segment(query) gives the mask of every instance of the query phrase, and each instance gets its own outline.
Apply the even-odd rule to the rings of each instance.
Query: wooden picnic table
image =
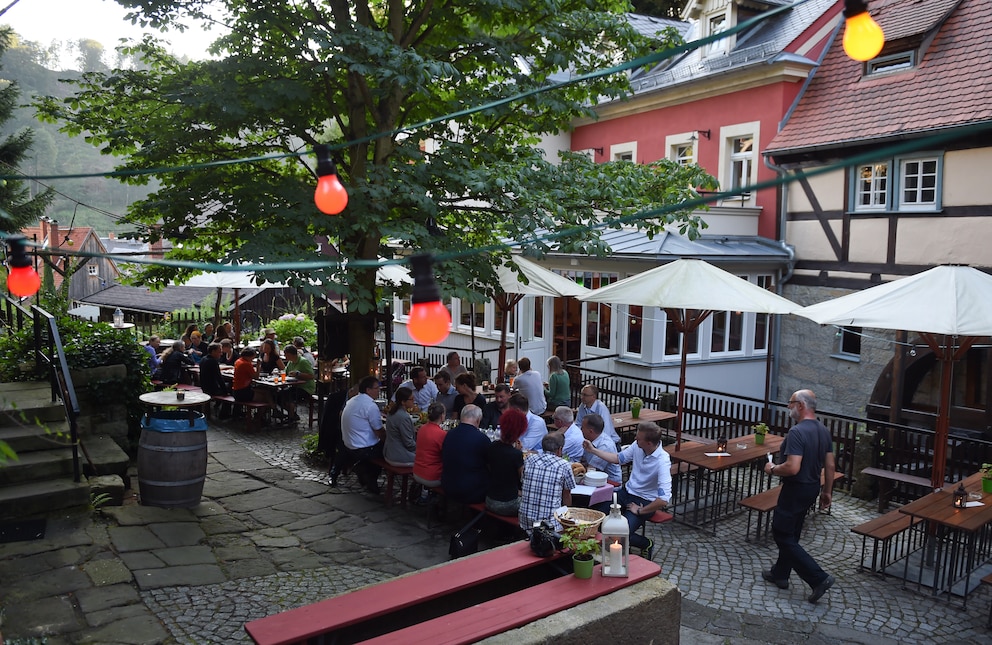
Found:
[[[757,445],[754,434],[728,439],[727,451],[719,456],[715,444],[685,443],[676,451],[674,445],[666,447],[674,463],[688,463],[688,469],[678,468],[673,478],[673,503],[670,510],[678,521],[699,528],[711,527],[711,532],[715,534],[717,521],[739,510],[739,501],[769,488],[772,480],[755,461],[766,461],[768,453],[777,454],[784,440],[780,435],[766,434],[764,445]]]
[[[675,413],[671,412],[642,408],[638,418],[634,419],[631,411],[629,410],[617,413],[611,415],[614,427],[623,444],[631,443],[626,441],[624,435],[626,433],[635,432],[638,424],[643,421],[653,422],[661,426],[662,423],[676,417]]]

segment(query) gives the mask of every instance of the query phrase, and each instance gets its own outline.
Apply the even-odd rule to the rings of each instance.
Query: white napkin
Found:
[[[969,501],[965,503],[965,507],[969,508],[976,507],[980,507],[986,505],[982,502],[978,501]]]
[[[705,456],[712,457],[718,457],[729,456],[732,454],[729,452],[707,452],[709,453],[705,453],[704,452]]]

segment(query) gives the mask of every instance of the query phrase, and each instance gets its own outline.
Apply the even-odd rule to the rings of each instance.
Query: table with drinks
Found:
[[[673,477],[673,495],[670,509],[676,520],[691,526],[708,530],[715,535],[717,522],[741,510],[737,502],[771,487],[773,477],[764,473],[764,465],[771,456],[778,453],[784,440],[780,435],[764,434],[764,444],[757,444],[755,435],[751,434],[727,440],[727,446],[721,450],[717,444],[684,442],[678,447],[674,444],[665,447],[675,465],[684,464],[688,467],[678,467]]]

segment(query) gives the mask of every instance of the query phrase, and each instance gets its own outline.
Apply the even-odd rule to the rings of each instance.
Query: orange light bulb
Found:
[[[884,46],[884,35],[882,29],[871,17],[867,10],[847,17],[843,39],[843,49],[849,57],[858,61],[867,61],[876,57]]]
[[[342,212],[348,204],[348,194],[335,173],[319,177],[315,191],[314,200],[317,207],[321,212],[330,215],[336,215]]]
[[[11,294],[18,297],[27,297],[35,295],[39,290],[41,282],[41,278],[31,265],[26,266],[10,267],[7,279],[7,287]]]
[[[407,329],[410,336],[416,343],[425,346],[431,346],[440,344],[447,338],[450,332],[451,317],[449,312],[442,302],[434,301],[414,304],[411,310]]]

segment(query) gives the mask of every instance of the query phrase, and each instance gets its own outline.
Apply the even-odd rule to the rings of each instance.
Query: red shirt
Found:
[[[413,473],[422,479],[428,481],[440,481],[442,473],[442,445],[447,434],[437,423],[427,423],[420,427],[417,433],[415,456],[415,460],[413,468]]]
[[[232,385],[232,390],[242,390],[250,387],[252,380],[257,375],[252,360],[245,358],[239,358],[235,361]]]

